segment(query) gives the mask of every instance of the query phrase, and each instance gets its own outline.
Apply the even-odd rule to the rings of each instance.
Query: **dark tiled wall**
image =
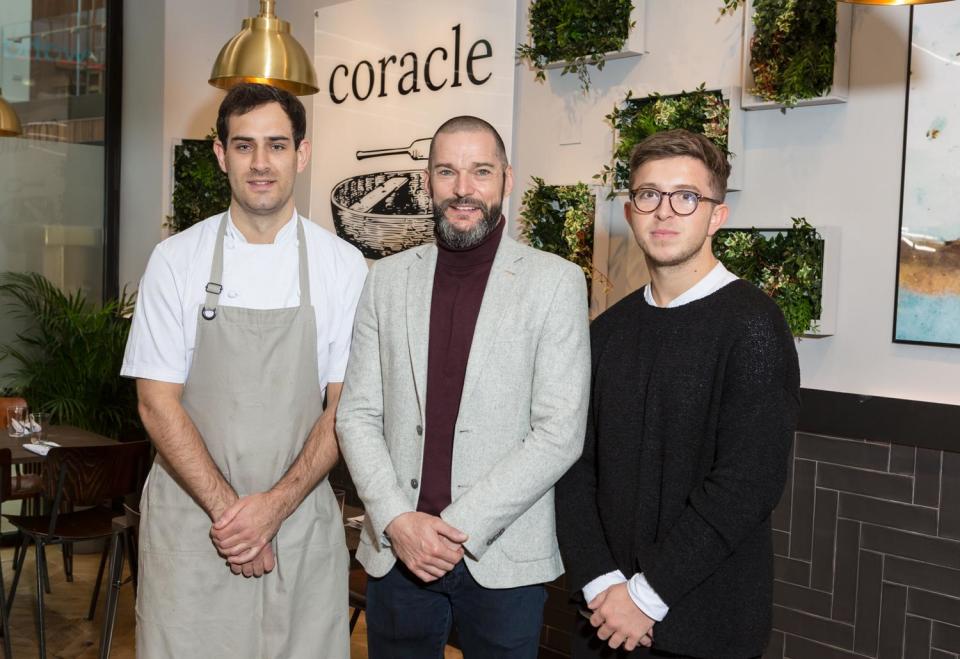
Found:
[[[879,442],[843,439],[798,432],[783,497],[773,516],[773,541],[775,556],[774,629],[765,659],[844,659],[870,657],[881,659],[960,659],[960,453]],[[548,585],[540,658],[569,657],[570,636],[577,615],[569,605],[565,578]],[[353,490],[343,466],[330,479]]]
[[[960,453],[798,433],[785,493],[773,517],[776,576],[774,587],[774,631],[766,658],[823,659],[863,657],[917,659],[956,659],[960,653]]]

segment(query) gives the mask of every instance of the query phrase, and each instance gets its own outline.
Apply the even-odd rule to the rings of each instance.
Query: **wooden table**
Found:
[[[62,425],[50,426],[45,440],[57,443],[64,447],[81,447],[111,445],[117,441],[99,434],[72,426]],[[9,437],[4,430],[0,436],[0,449],[8,447],[11,451],[13,464],[20,464],[43,461],[44,457],[23,448],[23,444],[30,443],[30,437]]]

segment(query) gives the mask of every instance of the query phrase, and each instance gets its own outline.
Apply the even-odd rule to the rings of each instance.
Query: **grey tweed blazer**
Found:
[[[451,503],[440,516],[468,535],[465,563],[476,580],[485,587],[504,588],[550,581],[564,572],[555,535],[554,484],[581,454],[585,428],[589,382],[590,356],[585,279],[579,267],[558,257],[517,243],[505,235],[498,249],[483,298],[470,351],[455,436],[451,481]],[[416,509],[423,460],[429,320],[437,247],[430,243],[381,260],[371,268],[358,305],[350,357],[336,419],[341,449],[367,513],[357,557],[371,576],[384,576],[397,560],[382,531],[396,516]]]

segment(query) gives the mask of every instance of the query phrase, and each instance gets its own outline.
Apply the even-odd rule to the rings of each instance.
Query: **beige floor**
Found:
[[[101,597],[94,621],[85,620],[100,555],[76,555],[74,566],[74,582],[66,583],[59,548],[48,551],[48,557],[52,593],[45,598],[48,657],[62,659],[92,659],[98,656],[103,610],[105,606],[105,591],[101,589]],[[11,632],[14,658],[35,657],[38,652],[34,620],[35,566],[32,550],[28,557],[11,616]],[[117,620],[111,654],[111,659],[130,659],[134,657],[134,625],[132,588],[128,585],[121,589]],[[365,625],[362,615],[351,639],[351,656],[355,659],[367,659]],[[0,553],[5,587],[9,588],[12,578],[12,549],[4,549]],[[448,647],[445,657],[449,659],[462,659],[461,653]]]

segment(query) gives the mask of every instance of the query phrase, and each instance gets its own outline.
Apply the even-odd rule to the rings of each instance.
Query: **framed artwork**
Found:
[[[321,92],[314,96],[313,142],[316,146],[311,175],[311,218],[359,249],[370,260],[378,259],[434,240],[433,204],[426,187],[426,170],[433,132],[447,119],[467,113],[485,119],[499,131],[510,154],[513,128],[516,4],[514,0],[423,0],[407,3],[390,0],[351,0],[325,4],[315,12],[315,61]]]
[[[956,47],[960,34],[960,3],[946,3],[911,9],[911,46],[909,55],[898,259],[893,336],[893,342],[960,347],[960,128],[960,53]]]

